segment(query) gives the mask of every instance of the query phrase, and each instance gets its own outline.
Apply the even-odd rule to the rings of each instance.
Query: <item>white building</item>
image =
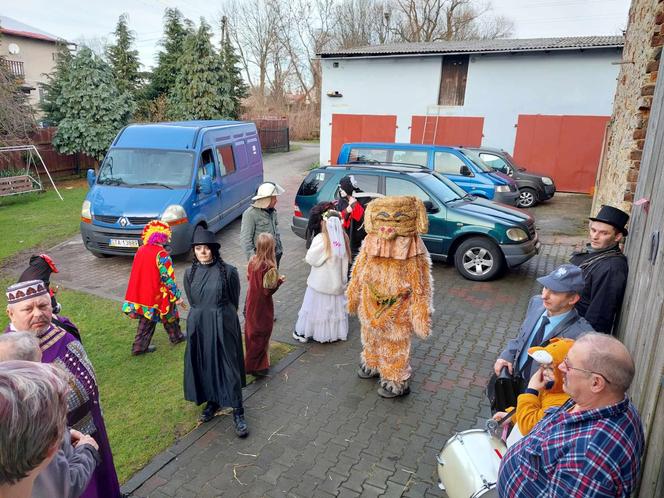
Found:
[[[594,183],[607,122],[610,118],[624,39],[613,35],[571,38],[478,40],[428,43],[406,43],[337,50],[318,54],[322,64],[321,129],[321,165],[335,162],[341,144],[351,141],[375,141],[499,147],[513,154],[520,165],[553,176],[560,190],[588,192]]]

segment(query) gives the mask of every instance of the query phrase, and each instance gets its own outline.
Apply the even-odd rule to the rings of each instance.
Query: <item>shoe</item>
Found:
[[[410,390],[408,381],[400,382],[389,381],[385,380],[381,380],[380,385],[377,391],[380,396],[384,398],[393,398],[406,395],[410,393]]]
[[[243,438],[247,437],[249,433],[248,427],[245,420],[244,416],[243,409],[238,410],[234,410],[233,415],[234,422],[235,428],[235,432],[238,437]]]
[[[219,407],[216,403],[208,402],[205,408],[201,414],[199,418],[199,422],[204,423],[208,422],[214,418],[215,414]]]
[[[176,340],[170,343],[173,345],[176,345],[182,342],[186,341],[186,337],[184,335],[182,336]]]
[[[152,353],[156,351],[157,347],[153,345],[149,345],[146,349],[147,350],[136,352],[132,352],[132,355],[136,356],[148,353]]]
[[[304,336],[299,334],[295,331],[293,331],[292,336],[294,339],[302,343],[307,343],[309,339]]]
[[[360,365],[359,369],[357,370],[357,374],[360,378],[365,379],[373,378],[374,377],[378,377],[379,373],[378,373],[377,369],[373,369],[369,368],[364,365]]]

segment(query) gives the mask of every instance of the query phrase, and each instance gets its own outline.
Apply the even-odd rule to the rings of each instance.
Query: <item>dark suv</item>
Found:
[[[556,189],[552,178],[539,174],[531,172],[527,172],[524,168],[518,167],[515,163],[511,155],[505,151],[500,149],[487,147],[482,147],[478,148],[468,148],[479,154],[480,158],[493,169],[508,175],[516,181],[519,191],[518,206],[524,208],[532,207],[539,203],[550,199],[554,196]]]
[[[427,208],[429,220],[429,231],[421,237],[434,260],[453,261],[460,274],[470,280],[485,281],[496,277],[507,267],[515,267],[530,259],[538,253],[540,245],[533,218],[518,209],[469,195],[448,179],[425,167],[381,166],[352,165],[320,167],[312,170],[303,181],[297,193],[291,227],[295,234],[304,238],[310,209],[318,202],[336,200],[338,193],[338,184],[343,176],[352,174],[359,185],[363,197],[376,197],[387,195],[413,195],[423,200]]]

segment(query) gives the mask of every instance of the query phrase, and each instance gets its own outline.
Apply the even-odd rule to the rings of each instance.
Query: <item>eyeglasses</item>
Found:
[[[597,375],[601,377],[609,384],[611,384],[611,380],[610,382],[605,375],[598,372],[592,371],[585,369],[570,366],[568,358],[566,356],[562,363],[563,364],[564,364],[566,370],[575,370],[580,371],[591,374]]]

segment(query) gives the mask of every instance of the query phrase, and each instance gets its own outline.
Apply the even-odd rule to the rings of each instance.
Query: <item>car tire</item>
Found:
[[[496,277],[501,274],[505,265],[504,258],[502,252],[496,243],[485,237],[472,237],[462,242],[458,247],[455,252],[454,260],[457,271],[466,279],[476,281],[487,281]]]
[[[527,187],[519,189],[519,195],[517,203],[517,206],[521,208],[529,208],[535,206],[538,202],[538,197],[536,192],[534,189]]]

